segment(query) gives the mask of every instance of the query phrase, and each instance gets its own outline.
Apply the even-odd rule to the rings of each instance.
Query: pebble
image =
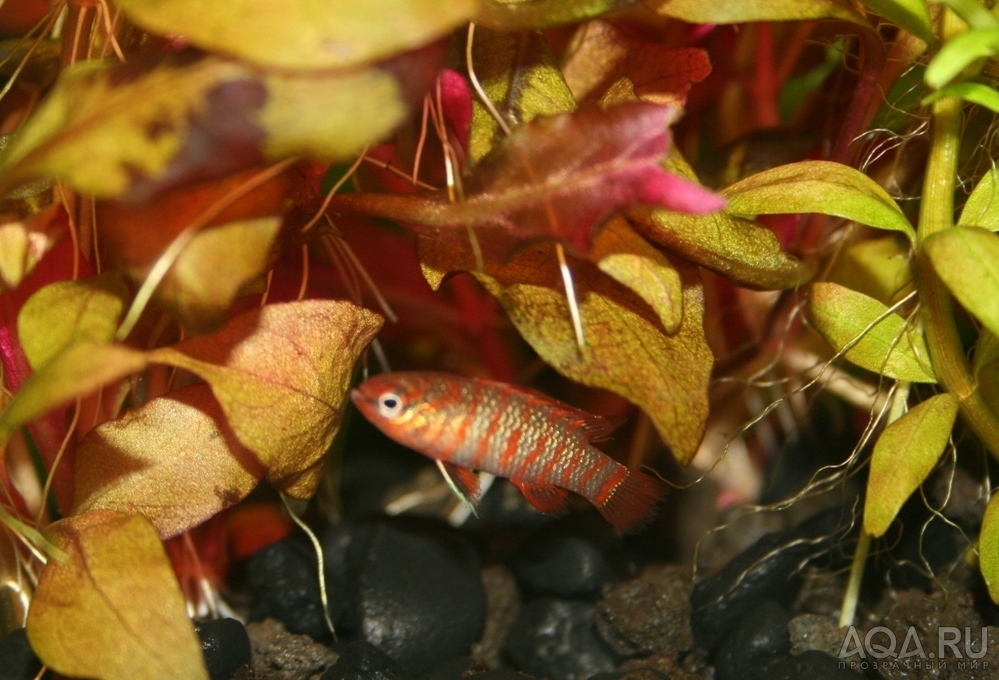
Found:
[[[351,641],[342,647],[338,660],[321,676],[321,680],[407,680],[402,668],[392,657],[367,641]]]
[[[532,601],[523,607],[509,634],[506,645],[507,652],[520,670],[553,680],[585,680],[596,673],[615,671],[616,664],[611,650],[607,648],[597,634],[593,622],[594,604],[590,602],[543,597]]]
[[[195,623],[195,631],[200,640],[207,669],[211,680],[231,680],[239,669],[251,663],[251,645],[246,629],[240,621],[230,618],[203,621]]]
[[[541,526],[529,535],[513,559],[511,565],[522,585],[535,593],[567,597],[587,597],[597,595],[605,583],[619,580],[627,573],[627,566],[622,557],[624,545],[609,525],[599,517],[591,515],[573,515]]]
[[[818,651],[806,651],[802,655],[788,657],[777,662],[768,667],[768,671],[766,676],[768,680],[800,680],[805,677],[809,680],[858,680],[863,677],[857,673],[840,667],[841,660]]]
[[[794,617],[787,625],[791,648],[791,655],[798,655],[806,651],[815,650],[835,656],[840,652],[846,639],[848,629],[837,627],[837,621],[827,616],[816,614],[802,614]]]
[[[691,606],[691,586],[688,571],[676,565],[656,565],[647,567],[633,580],[605,587],[604,595],[597,605],[594,617],[596,627],[602,637],[616,653],[624,657],[662,653],[676,656],[694,647],[694,640],[690,626]]]
[[[790,643],[787,626],[793,615],[788,609],[774,601],[765,601],[755,611],[744,617],[736,627],[721,643],[715,656],[716,680],[765,680],[769,677],[767,667],[777,660],[786,657],[790,649]]]
[[[651,669],[634,669],[629,671],[606,673],[600,673],[589,678],[589,680],[672,680],[669,676],[662,672]]]
[[[42,664],[31,649],[27,637],[25,627],[15,629],[0,640],[0,680],[32,680],[42,668]]]
[[[514,575],[504,564],[494,564],[483,568],[481,575],[487,598],[487,614],[484,630],[480,640],[473,645],[472,656],[476,662],[490,668],[498,668],[502,661],[503,646],[510,628],[516,619],[521,607],[521,598]]]
[[[334,579],[338,570],[345,581],[334,584],[332,591],[346,598],[342,620],[344,631],[373,644],[397,661],[406,673],[424,673],[444,660],[467,655],[483,631],[486,614],[486,601],[477,553],[463,536],[445,524],[429,519],[400,517],[362,523],[352,529],[342,568],[333,569]]]
[[[253,653],[253,668],[255,680],[311,680],[318,677],[337,660],[337,654],[328,647],[315,641],[310,636],[289,633],[280,621],[273,619],[267,619],[261,622],[249,623],[246,627]]]
[[[308,635],[316,640],[329,641],[333,639],[324,620],[318,580],[317,559],[315,553],[308,547],[294,539],[286,539],[266,546],[254,555],[247,567],[247,583],[254,595],[254,602],[249,615],[249,621],[259,621],[269,618],[280,620],[289,632]]]

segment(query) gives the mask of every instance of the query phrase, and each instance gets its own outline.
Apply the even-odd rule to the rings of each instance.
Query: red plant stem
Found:
[[[749,86],[750,92],[753,98],[756,118],[756,127],[761,128],[773,128],[780,124],[778,103],[779,85],[776,77],[774,59],[774,42],[772,28],[769,23],[762,22],[755,25],[756,37],[755,64],[756,68],[754,77]]]

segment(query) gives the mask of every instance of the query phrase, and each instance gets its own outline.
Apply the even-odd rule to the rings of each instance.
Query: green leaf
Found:
[[[896,303],[914,289],[914,274],[912,269],[910,244],[894,233],[878,238],[874,238],[851,243],[840,253],[826,279],[867,295],[889,305]]]
[[[940,89],[960,74],[977,60],[994,56],[999,52],[999,26],[989,28],[971,30],[955,37],[944,44],[926,68],[925,81],[931,88]]]
[[[198,337],[148,353],[149,360],[177,366],[198,375],[210,385],[236,437],[264,463],[270,485],[295,498],[310,498],[322,476],[322,462],[343,417],[348,388],[357,358],[381,326],[382,318],[350,303],[318,300],[269,305],[237,316],[213,336]]]
[[[942,393],[922,402],[884,430],[875,445],[872,455],[864,512],[864,531],[874,537],[882,536],[895,518],[902,506],[930,474],[946,447],[958,412],[959,400],[954,394]]]
[[[477,3],[473,0],[367,0],[361,3],[350,0],[297,0],[293,2],[271,2],[267,0],[233,0],[217,3],[206,3],[202,0],[121,0],[115,4],[136,25],[160,35],[181,35],[195,45],[206,50],[230,54],[261,65],[283,69],[328,69],[375,61],[425,44],[447,34],[473,16]]]
[[[889,308],[877,300],[834,283],[820,282],[812,286],[810,298],[810,314],[816,328],[838,353],[845,350],[845,358],[860,367],[894,379],[926,383],[936,382],[925,342],[920,332],[896,313],[886,314]]]
[[[430,282],[439,281],[442,271],[469,270],[499,300],[522,336],[548,364],[564,375],[583,384],[608,389],[628,399],[646,411],[681,465],[689,463],[695,454],[705,429],[708,410],[707,389],[714,360],[703,330],[703,290],[697,268],[686,263],[673,261],[682,283],[682,320],[678,332],[667,335],[658,316],[641,299],[586,260],[569,258],[585,336],[585,347],[580,351],[575,337],[566,295],[553,246],[545,244],[520,251],[504,266],[486,262],[485,271],[475,271],[475,261],[468,252],[458,256],[454,249],[424,238],[418,240],[425,274]]]
[[[842,164],[825,161],[805,161],[781,166],[755,174],[725,189],[722,193],[728,200],[727,213],[746,215],[816,213],[840,217],[878,228],[905,233],[911,240],[915,240],[915,231],[891,196],[873,180],[857,170]]]
[[[53,205],[29,217],[0,223],[0,293],[16,288],[27,275],[32,272],[37,264],[56,243],[61,231],[54,227],[54,223],[62,208]]]
[[[193,527],[244,498],[266,473],[260,460],[242,446],[226,422],[220,407],[207,386],[196,385],[172,392],[90,431],[77,448],[74,469],[74,514],[103,510],[142,515],[152,523],[161,538],[168,538]]]
[[[872,11],[884,17],[928,43],[933,43],[933,36],[928,9],[925,0],[862,0],[862,4]]]
[[[993,16],[979,0],[940,0],[940,4],[948,6],[962,19],[967,23],[970,28],[979,29],[994,27],[998,25],[997,19]]]
[[[999,113],[999,93],[992,87],[981,83],[971,82],[961,82],[948,85],[924,97],[921,103],[926,105],[945,97],[957,97],[974,104],[985,107],[994,112]]]
[[[476,23],[494,29],[513,32],[518,31],[536,30],[585,21],[612,12],[623,9],[636,4],[636,0],[479,0],[479,11],[475,19]]]
[[[999,602],[999,494],[994,494],[990,500],[984,515],[980,532],[978,548],[980,567],[991,597],[994,602]]]
[[[42,572],[27,618],[27,634],[33,649],[47,666],[63,675],[115,680],[188,678],[192,680],[209,679],[203,660],[201,646],[187,615],[183,597],[160,539],[147,519],[104,511],[66,518],[50,526],[44,534],[69,556],[64,560],[51,559]]]
[[[110,343],[129,295],[129,291],[119,272],[107,272],[91,278],[55,282],[40,289],[27,300],[18,315],[18,336],[27,359],[33,370],[39,370],[61,351],[70,345],[79,342]]]
[[[645,4],[652,6],[659,14],[698,24],[724,24],[769,21],[792,21],[829,18],[843,20],[863,26],[868,25],[864,18],[848,3],[840,0],[747,0],[734,2],[730,0],[656,0]]]
[[[958,221],[958,226],[979,227],[995,232],[999,230],[999,167],[994,167],[984,175],[967,200]]]
[[[993,334],[999,334],[999,236],[992,232],[978,227],[954,227],[934,234],[925,240],[924,247],[937,274],[957,300]]]
[[[982,330],[975,348],[972,368],[979,391],[990,407],[999,412],[999,338],[986,330]]]

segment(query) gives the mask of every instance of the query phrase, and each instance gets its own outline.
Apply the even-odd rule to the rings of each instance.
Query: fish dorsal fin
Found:
[[[471,470],[445,461],[437,460],[437,465],[451,488],[461,500],[471,507],[479,501],[480,489],[478,475]]]
[[[568,491],[552,485],[539,485],[510,480],[518,488],[530,504],[541,512],[551,514],[559,514],[565,511],[568,498]]]
[[[598,442],[608,439],[613,432],[623,423],[624,419],[611,418],[593,414],[560,401],[534,389],[519,387],[518,390],[525,392],[535,399],[538,405],[548,409],[553,418],[566,420],[569,427],[573,429],[579,428],[589,442]]]

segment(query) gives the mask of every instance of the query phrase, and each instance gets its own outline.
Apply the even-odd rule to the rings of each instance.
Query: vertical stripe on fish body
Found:
[[[655,507],[665,493],[665,485],[649,475],[630,470],[589,444],[607,437],[614,427],[608,420],[577,409],[532,390],[496,382],[432,372],[399,372],[380,375],[361,384],[350,396],[364,416],[392,439],[441,462],[459,487],[474,499],[477,494],[477,479],[473,471],[482,471],[509,478],[535,507],[544,512],[559,512],[565,508],[569,490],[585,497],[616,527],[624,531],[638,531],[654,517]]]

